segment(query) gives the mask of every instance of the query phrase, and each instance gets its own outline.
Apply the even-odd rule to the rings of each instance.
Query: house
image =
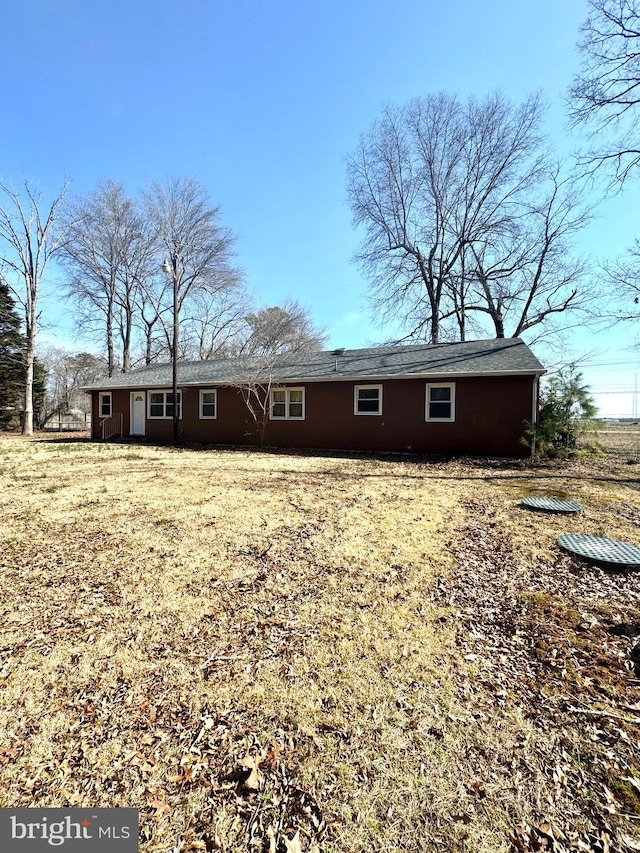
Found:
[[[536,420],[538,385],[544,367],[520,338],[479,341],[288,354],[272,357],[247,357],[178,363],[179,435],[184,442],[369,451],[391,451],[459,455],[527,456],[530,450],[522,444],[526,421]],[[92,394],[92,437],[97,440],[115,434],[144,437],[156,441],[171,441],[173,426],[172,364],[150,365],[84,388]]]

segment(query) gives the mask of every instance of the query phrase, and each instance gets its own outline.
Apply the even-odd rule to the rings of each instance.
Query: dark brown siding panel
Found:
[[[121,413],[123,421],[122,427],[124,436],[128,436],[130,431],[130,391],[126,390],[113,391],[113,398],[112,400],[114,413]]]
[[[523,422],[531,418],[533,377],[482,378],[452,379],[456,386],[456,420],[452,423],[429,423],[425,421],[426,384],[425,380],[388,380],[381,383],[331,382],[309,383],[305,386],[305,421],[267,421],[264,440],[265,445],[289,447],[358,450],[404,451],[441,454],[480,454],[504,456],[526,456],[529,450],[520,442],[524,431]],[[218,417],[214,420],[198,420],[199,397],[197,388],[185,390],[182,427],[185,440],[231,444],[259,444],[259,428],[251,416],[238,390],[233,388],[218,388]],[[383,384],[383,415],[354,415],[354,390],[356,384]]]
[[[442,378],[439,382],[455,382],[455,423],[425,422],[426,381],[421,379],[402,379],[379,382],[340,382],[296,383],[294,387],[305,386],[305,420],[267,421],[264,438],[265,446],[376,451],[392,451],[458,455],[527,456],[529,451],[521,442],[525,421],[531,419],[535,378],[531,376],[511,377]],[[187,442],[242,445],[260,445],[260,428],[251,415],[239,389],[221,386],[217,390],[217,419],[199,419],[199,388],[183,388],[183,415],[180,425],[181,439]],[[383,388],[382,415],[354,415],[354,389],[357,384],[381,384]],[[170,441],[172,437],[172,421],[146,418],[146,438],[159,441]],[[125,436],[129,434],[129,409],[130,391],[113,391],[113,412],[122,412]],[[94,438],[99,438],[98,393],[93,392]]]
[[[95,391],[91,391],[91,435],[92,439],[97,440],[101,439],[101,434],[99,410],[99,392]]]
[[[219,387],[217,391],[217,409],[218,417],[214,419],[199,419],[199,388],[186,388],[183,393],[183,419],[181,423],[181,434],[185,440],[206,443],[229,444],[244,444],[255,445],[259,444],[258,429],[237,388]]]

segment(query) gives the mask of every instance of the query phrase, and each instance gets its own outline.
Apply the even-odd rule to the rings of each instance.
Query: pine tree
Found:
[[[582,374],[571,365],[568,370],[562,371],[550,380],[547,387],[540,395],[539,418],[536,424],[528,423],[528,439],[534,439],[537,455],[542,456],[568,456],[575,452],[581,435],[584,431],[586,425],[598,412],[588,387],[583,380]]]
[[[22,397],[24,393],[25,370],[24,353],[24,338],[21,332],[21,319],[15,308],[15,303],[5,282],[0,280],[0,429],[19,425],[19,413],[22,407]]]

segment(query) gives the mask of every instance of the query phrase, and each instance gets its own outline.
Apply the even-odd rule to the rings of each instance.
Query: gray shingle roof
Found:
[[[180,386],[237,384],[248,381],[269,378],[278,382],[295,382],[346,379],[371,379],[422,377],[449,377],[466,375],[542,373],[545,369],[521,339],[492,339],[492,340],[408,346],[401,345],[342,351],[338,350],[313,353],[289,353],[272,358],[244,357],[178,363],[178,382]],[[84,390],[98,390],[114,388],[135,388],[170,387],[172,380],[171,362],[144,367],[88,386]]]

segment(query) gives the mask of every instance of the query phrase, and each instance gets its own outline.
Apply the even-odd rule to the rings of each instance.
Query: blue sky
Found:
[[[352,227],[345,192],[345,158],[385,105],[436,91],[482,96],[499,88],[515,102],[540,89],[549,105],[548,131],[559,149],[569,152],[580,142],[567,131],[564,96],[580,61],[575,47],[587,10],[586,0],[539,0],[535,3],[461,0],[426,0],[324,0],[320,2],[225,0],[138,0],[89,3],[84,0],[25,0],[3,4],[3,118],[0,139],[0,178],[16,186],[27,176],[52,197],[68,175],[73,193],[91,192],[101,179],[113,178],[134,194],[150,179],[191,175],[203,182],[222,209],[224,222],[237,233],[238,260],[261,304],[276,304],[295,296],[309,309],[316,323],[329,327],[331,346],[357,347],[389,337],[373,323],[366,305],[367,282],[350,260],[361,237]],[[632,329],[619,329],[595,336],[583,329],[568,337],[563,351],[569,359],[592,353],[583,369],[604,414],[631,415],[639,353],[628,349],[635,337]],[[606,203],[584,237],[581,248],[595,259],[620,253],[638,234],[638,191],[632,189]],[[73,342],[69,311],[59,294],[62,283],[53,269],[43,306],[51,325],[42,336],[80,349],[86,342]]]

